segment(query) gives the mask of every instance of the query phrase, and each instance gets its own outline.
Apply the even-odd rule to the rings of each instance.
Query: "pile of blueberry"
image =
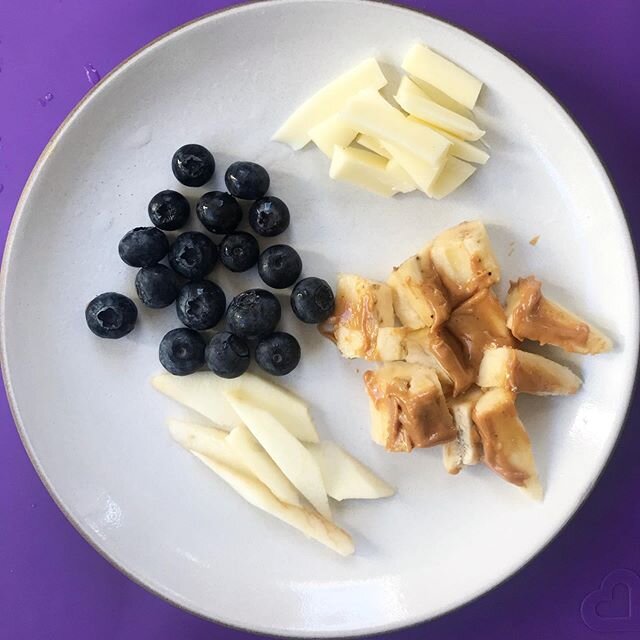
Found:
[[[231,272],[244,272],[256,266],[263,283],[277,290],[293,286],[291,304],[294,314],[305,323],[321,323],[330,316],[334,308],[334,294],[326,281],[312,277],[297,281],[303,268],[300,256],[292,247],[282,244],[272,246],[261,252],[256,236],[237,229],[244,215],[237,199],[253,201],[249,209],[249,223],[256,235],[273,238],[285,231],[290,223],[290,211],[278,197],[266,196],[271,181],[264,167],[251,162],[235,162],[225,172],[225,182],[228,192],[212,191],[204,194],[197,203],[196,212],[201,223],[210,233],[225,236],[217,246],[205,232],[183,231],[171,244],[164,232],[181,229],[190,217],[190,205],[184,195],[170,189],[154,195],[147,208],[153,227],[138,227],[128,232],[119,243],[119,256],[128,265],[139,268],[135,281],[137,296],[149,308],[165,308],[175,302],[177,316],[185,327],[173,329],[164,336],[159,347],[160,362],[172,374],[185,375],[195,372],[205,364],[218,376],[236,378],[248,369],[252,345],[257,364],[268,373],[278,376],[291,372],[300,361],[300,345],[294,336],[276,330],[281,317],[281,305],[273,293],[261,288],[250,289],[236,296],[227,307],[226,296],[221,287],[207,278],[218,261]],[[86,321],[92,332],[102,338],[121,338],[133,330],[139,313],[134,302],[123,294],[108,292],[94,297],[85,310]],[[172,171],[179,182],[190,187],[199,187],[211,180],[216,163],[211,153],[201,145],[189,144],[178,149],[172,158]],[[226,330],[215,333],[208,343],[200,332],[214,328],[226,315]],[[169,266],[160,263],[166,256]]]

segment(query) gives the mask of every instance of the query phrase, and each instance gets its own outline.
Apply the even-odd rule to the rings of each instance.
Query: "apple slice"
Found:
[[[204,456],[196,451],[192,451],[193,455],[197,458],[229,485],[248,502],[257,508],[270,514],[340,554],[346,556],[353,554],[354,550],[353,542],[349,534],[314,511],[295,505],[289,504],[280,500],[260,481],[225,464],[217,458]]]
[[[283,388],[248,372],[235,379],[223,379],[210,372],[197,372],[189,376],[180,377],[169,374],[160,374],[152,378],[151,383],[156,390],[199,413],[218,425],[229,429],[243,425],[242,421],[225,398],[224,392],[240,390],[253,398],[253,403],[274,415],[279,422],[297,438],[304,442],[318,442],[319,438],[310,416],[308,407],[303,401]]]
[[[327,157],[332,158],[335,146],[342,147],[347,147],[357,137],[357,132],[343,123],[338,113],[315,126],[309,130],[309,135],[312,141]]]
[[[326,491],[318,465],[307,449],[279,422],[275,416],[254,404],[248,395],[241,392],[227,392],[225,396],[235,411],[241,418],[253,435],[289,480],[320,514],[331,520],[331,514]]]
[[[250,467],[230,449],[226,442],[227,432],[211,426],[207,426],[175,419],[169,419],[168,424],[170,433],[173,439],[185,449],[198,452],[203,455],[215,457],[225,464],[244,473],[252,474]]]
[[[369,468],[346,452],[333,441],[321,441],[320,443],[307,445],[307,448],[311,453],[319,466],[328,495],[332,498],[339,501],[347,499],[376,499],[390,496],[395,493],[395,489],[373,473]]]
[[[279,500],[294,505],[300,505],[299,495],[295,488],[245,426],[241,426],[233,429],[230,433],[226,434],[226,443],[261,482],[265,484]]]

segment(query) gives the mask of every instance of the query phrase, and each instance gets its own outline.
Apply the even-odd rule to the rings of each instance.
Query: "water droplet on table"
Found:
[[[91,85],[95,85],[101,80],[101,76],[98,70],[91,64],[88,64],[84,66],[85,73],[88,81]]]
[[[42,97],[38,99],[39,102],[42,107],[46,107],[48,103],[52,101],[54,97],[54,95],[50,92],[48,92]]]

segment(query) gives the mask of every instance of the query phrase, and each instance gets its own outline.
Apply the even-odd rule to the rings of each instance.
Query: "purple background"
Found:
[[[456,640],[471,632],[473,638],[541,640],[552,639],[640,638],[640,578],[640,528],[639,405],[635,402],[613,458],[588,501],[553,543],[512,579],[469,605],[435,621],[392,635],[395,639],[432,638]],[[0,638],[23,639],[90,637],[95,640],[241,638],[249,635],[220,627],[179,610],[141,589],[115,570],[80,537],[55,506],[31,466],[15,430],[4,395],[0,398]],[[637,239],[640,232],[637,209],[640,198],[640,120],[638,108],[640,101],[640,0],[416,0],[405,2],[468,29],[504,51],[537,76],[564,104],[592,141],[611,174]],[[103,75],[147,42],[179,24],[231,3],[213,0],[0,0],[0,246],[4,241],[19,194],[41,150],[65,116],[91,86],[83,67],[91,64]],[[611,572],[602,592],[584,600]],[[56,215],[53,204],[43,215]]]

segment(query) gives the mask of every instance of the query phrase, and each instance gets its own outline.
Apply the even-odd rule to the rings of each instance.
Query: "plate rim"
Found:
[[[45,145],[27,179],[16,204],[7,234],[0,271],[0,367],[8,403],[20,440],[37,475],[55,504],[79,535],[113,567],[148,592],[177,608],[224,627],[268,637],[372,637],[395,631],[409,629],[452,613],[496,589],[522,570],[535,558],[546,549],[577,515],[605,471],[627,425],[633,398],[638,388],[640,370],[639,341],[635,338],[633,382],[630,387],[622,420],[601,467],[560,527],[518,567],[501,576],[488,588],[479,592],[464,602],[457,604],[446,610],[419,620],[368,631],[364,629],[353,632],[297,632],[293,629],[277,633],[231,623],[214,617],[174,599],[131,571],[100,547],[98,541],[87,534],[77,519],[70,513],[57,493],[31,447],[14,395],[8,369],[5,328],[7,271],[11,256],[18,226],[23,215],[26,203],[41,170],[68,126],[113,77],[121,72],[140,56],[180,32],[222,14],[246,11],[260,5],[302,4],[305,0],[247,0],[243,2],[208,12],[173,28],[156,37],[129,55],[108,72],[97,85],[90,88],[65,117]],[[319,2],[384,6],[425,17],[461,32],[485,46],[512,64],[548,95],[564,115],[567,122],[584,142],[586,150],[602,171],[603,182],[611,198],[617,205],[629,239],[635,268],[633,273],[636,297],[636,324],[640,330],[638,296],[640,292],[639,249],[631,230],[628,215],[623,206],[609,169],[587,134],[565,105],[538,76],[500,48],[489,42],[475,32],[425,10],[404,5],[397,0],[315,0]]]

